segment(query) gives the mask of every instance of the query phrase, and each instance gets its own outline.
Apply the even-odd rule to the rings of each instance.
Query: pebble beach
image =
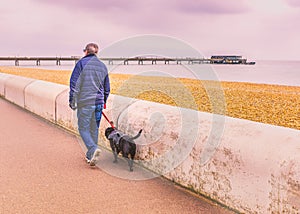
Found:
[[[296,129],[300,130],[300,87],[296,86],[290,86],[263,84],[259,84],[242,82],[228,82],[206,81],[184,78],[177,78],[150,76],[144,76],[110,73],[111,89],[111,93],[165,104],[207,112],[224,115],[236,118],[245,119],[253,121]],[[0,72],[32,78],[67,85],[69,85],[71,70],[51,70],[31,68],[9,67],[0,67]]]

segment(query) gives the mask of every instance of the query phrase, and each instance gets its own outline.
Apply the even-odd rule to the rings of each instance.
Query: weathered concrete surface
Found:
[[[36,80],[19,76],[12,75],[5,81],[4,85],[5,89],[5,98],[14,103],[22,107],[24,107],[25,103],[24,91],[25,89],[28,85]]]
[[[77,138],[40,119],[5,101],[0,99],[0,173],[0,213],[6,214],[29,213],[33,214],[37,213],[65,213],[88,213],[92,214],[105,213],[200,213],[206,213],[232,213],[205,200],[195,196],[167,181],[159,178],[141,181],[126,180],[111,176],[97,168],[92,169],[84,162],[84,154],[77,142]],[[113,167],[111,154],[107,156],[101,156],[101,161]]]
[[[179,108],[161,104],[113,95],[109,97],[108,104],[108,109],[104,111],[114,122],[119,129],[130,135],[135,135],[140,129],[144,129],[141,137],[135,140],[138,146],[138,158],[140,159],[140,163],[154,171],[163,174],[170,172],[184,160],[188,157],[193,148],[195,141],[198,137],[198,130],[194,130],[194,127],[198,127],[200,120],[198,116],[198,112],[187,109]],[[108,123],[102,123],[103,127],[102,126],[103,131],[108,126]],[[99,133],[103,135],[103,132]]]
[[[58,95],[64,91],[68,90],[67,86],[39,80],[36,80],[28,85],[24,90],[25,102],[25,108],[30,111],[44,118],[53,122],[57,121],[56,120],[56,99]]]
[[[258,123],[250,121],[216,115],[154,103],[117,96],[110,96],[107,113],[122,130],[133,135],[142,127],[144,131],[141,137],[136,140],[138,147],[138,158],[140,163],[172,180],[242,212],[251,213],[300,213],[300,207],[300,131],[281,127]],[[101,125],[107,126],[107,122]]]
[[[12,76],[12,75],[0,73],[0,96],[3,96],[4,98],[5,94],[5,81]]]
[[[217,199],[223,203],[229,205],[234,208],[247,213],[300,213],[300,159],[299,146],[300,131],[278,127],[230,118],[226,118],[226,126],[219,145],[216,149],[214,154],[209,162],[203,166],[200,165],[201,156],[209,134],[203,129],[202,136],[196,144],[189,158],[173,171],[166,176],[174,180],[208,196]]]
[[[69,101],[69,88],[68,86],[66,90],[65,90],[56,97],[56,123],[72,131],[77,132],[78,132],[77,129],[78,129],[77,120],[76,111],[71,110],[68,106],[69,104],[68,99]]]

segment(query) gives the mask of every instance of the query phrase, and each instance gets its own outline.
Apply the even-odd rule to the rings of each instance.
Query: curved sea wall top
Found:
[[[292,129],[207,113],[114,95],[110,95],[107,105],[108,109],[104,110],[107,116],[112,119],[119,128],[126,133],[134,135],[140,128],[144,130],[141,137],[136,140],[138,151],[137,162],[175,182],[192,190],[240,212],[249,213],[300,213],[300,131]],[[77,129],[76,113],[68,107],[68,94],[69,90],[67,86],[11,75],[0,73],[0,96],[54,123],[78,134]],[[100,129],[100,142],[102,146],[109,147],[108,143],[103,136],[105,128],[109,125],[103,118]]]

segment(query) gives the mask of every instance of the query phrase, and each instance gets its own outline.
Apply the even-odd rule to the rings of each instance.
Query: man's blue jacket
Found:
[[[90,54],[80,59],[76,64],[73,70],[70,80],[70,84],[69,103],[72,105],[77,105],[77,107],[81,107],[89,105],[105,104],[110,92],[110,85],[108,73],[107,69],[104,63],[100,61],[96,55]]]

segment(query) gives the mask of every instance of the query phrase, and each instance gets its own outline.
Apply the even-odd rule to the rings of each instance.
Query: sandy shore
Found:
[[[226,82],[204,81],[182,78],[156,77],[136,76],[132,75],[114,74],[110,74],[112,93],[135,98],[193,109],[201,111],[216,113],[238,118],[297,129],[300,129],[300,87],[245,83],[231,82]],[[13,67],[0,67],[0,72],[13,74],[43,80],[68,85],[71,73],[71,71],[63,71]]]

